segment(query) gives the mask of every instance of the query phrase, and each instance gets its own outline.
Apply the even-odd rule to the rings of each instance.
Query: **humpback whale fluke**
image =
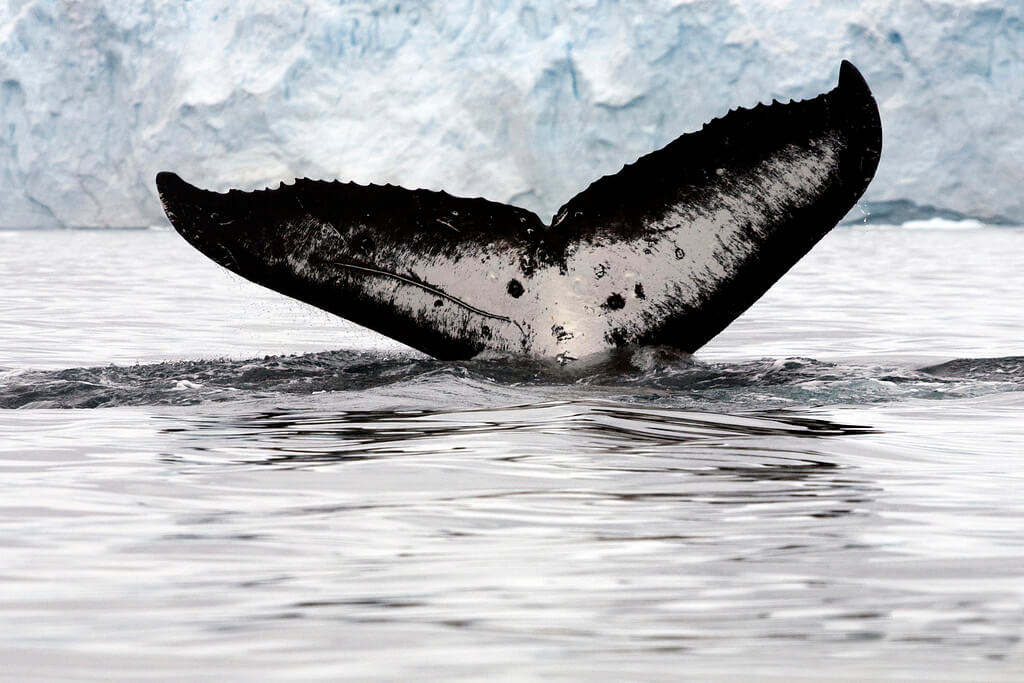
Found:
[[[866,83],[853,64],[843,61],[837,88],[809,100],[736,110],[596,181],[560,208],[549,227],[527,210],[478,198],[457,198],[444,192],[301,179],[273,190],[219,193],[196,189],[171,172],[158,173],[156,182],[165,211],[178,233],[211,259],[250,280],[363,325],[440,359],[464,359],[486,350],[567,359],[630,344],[668,345],[691,353],[715,336],[751,305],[845,215],[867,188],[879,161],[882,139],[878,109]]]

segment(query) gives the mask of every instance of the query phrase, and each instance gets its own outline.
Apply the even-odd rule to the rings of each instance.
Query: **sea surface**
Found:
[[[445,363],[231,276],[168,231],[0,231],[0,678],[8,680],[922,680],[1024,680],[1024,229],[933,221],[908,225],[839,227],[741,319],[694,356],[648,348],[569,367],[497,358]]]

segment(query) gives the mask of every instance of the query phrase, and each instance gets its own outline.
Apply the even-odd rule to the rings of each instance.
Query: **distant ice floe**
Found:
[[[974,219],[955,220],[939,218],[909,220],[901,223],[867,221],[856,223],[848,223],[847,227],[859,230],[875,230],[884,229],[920,231],[969,231],[987,229],[1006,229],[1006,225],[995,225]]]
[[[985,228],[990,226],[980,221],[972,219],[956,220],[951,220],[938,218],[923,220],[914,220],[903,223],[901,227],[908,230],[973,230]]]

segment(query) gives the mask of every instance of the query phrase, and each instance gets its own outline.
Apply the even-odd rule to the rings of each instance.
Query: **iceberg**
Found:
[[[628,4],[602,0],[547,1],[463,0],[446,3],[307,0],[303,3],[227,2],[8,0],[0,9],[0,177],[6,190],[0,214],[1,227],[140,226],[164,223],[152,178],[168,167],[209,188],[260,187],[299,177],[400,184],[517,204],[547,217],[598,175],[607,174],[735,107],[811,96],[833,86],[843,57],[858,65],[878,98],[887,140],[876,178],[854,220],[881,206],[889,222],[932,215],[1024,222],[1024,120],[1016,115],[1024,100],[1024,7],[1018,3],[872,0],[856,3],[774,0],[650,0]]]

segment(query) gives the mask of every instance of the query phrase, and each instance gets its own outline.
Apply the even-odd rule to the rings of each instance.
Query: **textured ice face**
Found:
[[[517,203],[545,216],[590,182],[737,105],[749,106],[767,97],[804,98],[831,87],[841,57],[858,63],[879,99],[889,144],[868,200],[906,198],[979,216],[1004,215],[1024,221],[1024,124],[1017,113],[1024,98],[1024,9],[1015,3],[870,0],[861,3],[650,0],[642,3],[525,1],[432,3],[412,2],[169,2],[14,0],[0,6],[0,180],[5,189],[0,226],[162,224],[151,177],[167,167],[208,188],[259,187],[297,176],[393,183]]]

